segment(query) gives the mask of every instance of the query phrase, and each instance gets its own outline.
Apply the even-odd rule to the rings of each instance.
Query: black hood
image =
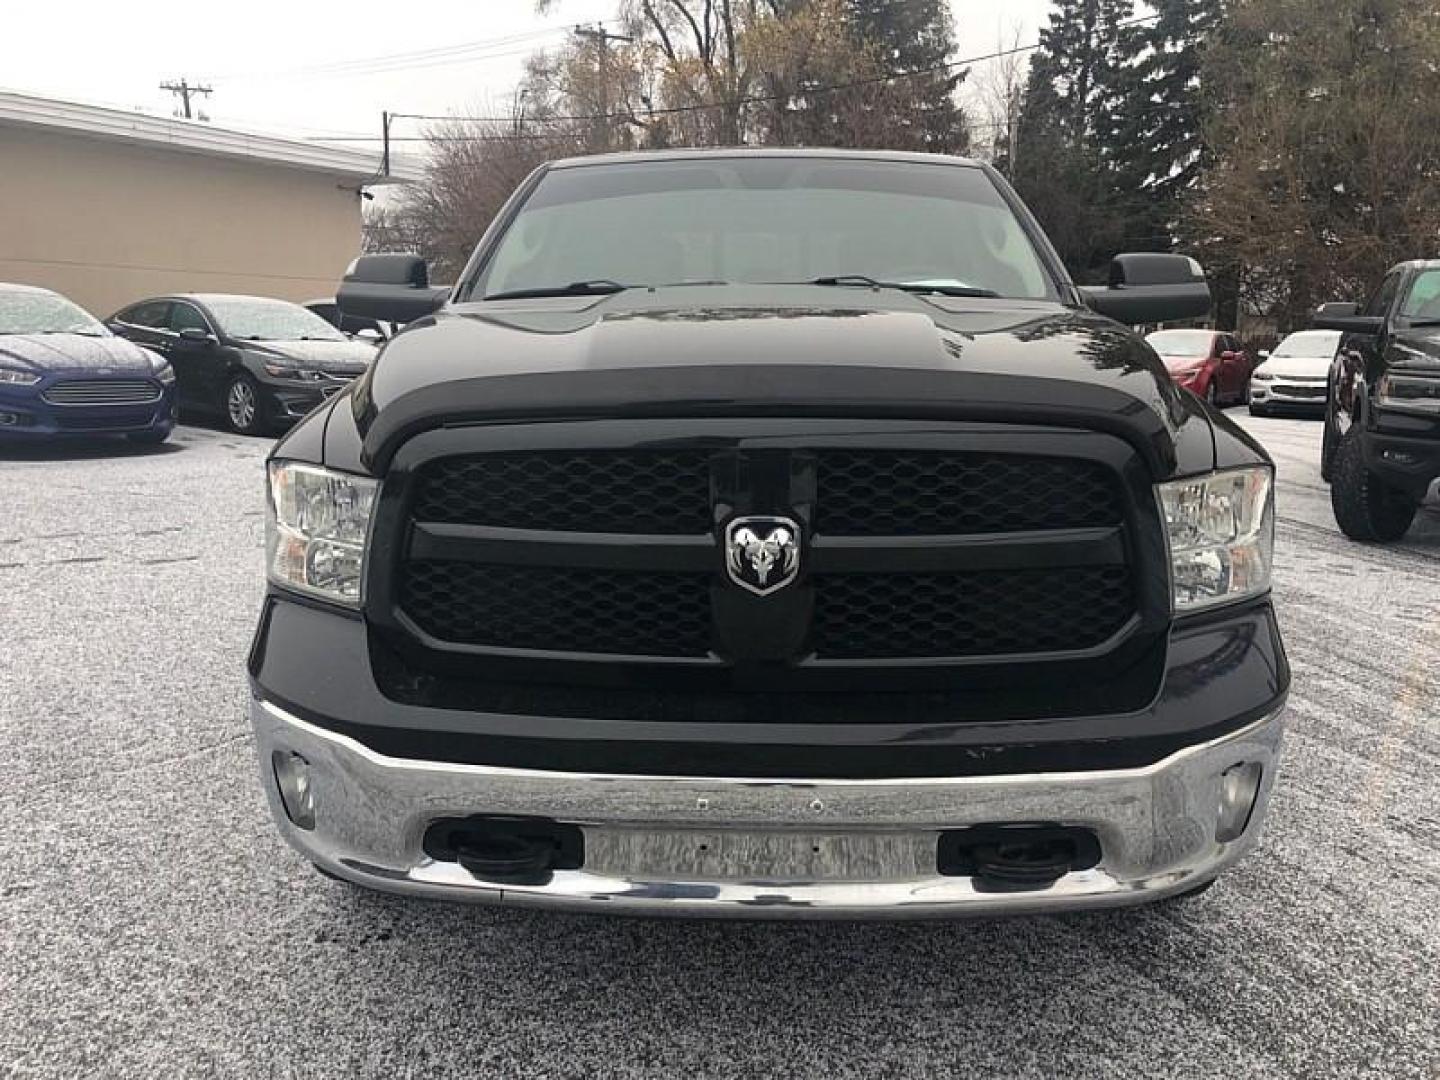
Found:
[[[103,372],[131,375],[150,375],[153,371],[151,358],[154,354],[127,340],[116,336],[91,336],[67,333],[0,335],[0,364],[42,374],[76,372],[93,373]]]
[[[526,417],[761,415],[808,415],[1001,420],[1109,430],[1133,443],[1158,475],[1173,474],[1181,457],[1196,469],[1213,467],[1213,437],[1199,405],[1175,388],[1149,346],[1127,329],[1091,313],[1051,303],[924,298],[886,291],[801,287],[691,287],[558,301],[493,302],[452,307],[411,327],[388,344],[351,399],[367,466],[381,471],[400,442],[418,431],[445,423]]]
[[[245,341],[241,343],[247,351],[263,356],[273,356],[291,360],[304,366],[338,374],[357,375],[364,371],[376,355],[376,347],[366,343],[347,339],[338,341],[322,340],[269,341],[259,342]]]

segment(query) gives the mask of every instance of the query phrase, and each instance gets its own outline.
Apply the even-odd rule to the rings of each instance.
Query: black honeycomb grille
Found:
[[[1128,569],[1111,567],[944,574],[868,574],[821,577],[815,580],[814,648],[818,657],[838,659],[977,656],[1078,650],[1099,645],[1123,627],[1135,609]]]
[[[424,632],[453,643],[527,649],[703,658],[710,650],[711,622],[708,580],[705,574],[632,572],[510,566],[417,560],[405,564],[401,585],[401,606]]]
[[[816,530],[820,535],[855,536],[958,534],[1107,526],[1118,524],[1123,518],[1123,498],[1112,473],[1097,463],[1081,460],[1020,456],[872,450],[828,450],[819,456]]]
[[[709,454],[705,451],[595,451],[501,454],[446,458],[426,466],[420,475],[413,517],[423,521],[560,531],[644,533],[678,535],[706,533],[711,528]]]

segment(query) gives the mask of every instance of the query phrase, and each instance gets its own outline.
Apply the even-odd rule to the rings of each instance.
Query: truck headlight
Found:
[[[1377,388],[1378,402],[1381,406],[1417,410],[1429,413],[1440,413],[1440,377],[1424,375],[1410,375],[1391,373],[1381,377]]]
[[[1269,467],[1261,466],[1221,471],[1157,485],[1166,530],[1171,566],[1173,606],[1179,614],[1260,594],[1270,588],[1274,532],[1273,473]]]
[[[40,376],[32,373],[4,367],[0,367],[0,383],[29,386],[39,382]]]
[[[273,583],[352,607],[359,607],[371,513],[378,484],[375,480],[295,462],[273,461],[268,466],[267,531],[267,573]]]

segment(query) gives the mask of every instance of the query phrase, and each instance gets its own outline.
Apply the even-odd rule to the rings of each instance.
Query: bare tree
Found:
[[[1361,299],[1393,262],[1436,254],[1440,243],[1440,29],[1431,0],[1252,0],[1236,8],[1207,58],[1207,83],[1217,96],[1207,134],[1210,163],[1196,189],[1187,227],[1209,262],[1237,266],[1247,299],[1270,307],[1284,331],[1303,326],[1316,303],[1335,298]]]
[[[976,150],[1008,174],[1013,170],[1018,150],[1019,121],[1024,100],[1028,63],[1020,50],[1025,28],[1018,22],[1013,24],[997,41],[996,52],[1001,54],[983,66],[971,81],[973,97],[980,111],[984,128],[982,136],[977,143]]]

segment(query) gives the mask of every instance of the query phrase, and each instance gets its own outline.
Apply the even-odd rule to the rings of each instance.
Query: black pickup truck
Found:
[[[267,592],[248,668],[263,783],[283,835],[327,876],[404,894],[592,911],[764,917],[887,917],[1054,910],[1138,903],[1200,891],[1255,843],[1276,769],[1289,673],[1270,598],[1274,472],[1263,450],[1228,419],[1170,381],[1150,347],[1123,325],[1204,316],[1211,298],[1198,264],[1177,255],[1119,256],[1107,287],[1076,288],[1026,208],[994,170],[966,160],[886,153],[730,150],[611,156],[554,162],[529,177],[492,225],[454,288],[434,289],[416,256],[365,256],[348,271],[338,301],[353,315],[407,323],[359,381],[304,420],[271,454]]]

